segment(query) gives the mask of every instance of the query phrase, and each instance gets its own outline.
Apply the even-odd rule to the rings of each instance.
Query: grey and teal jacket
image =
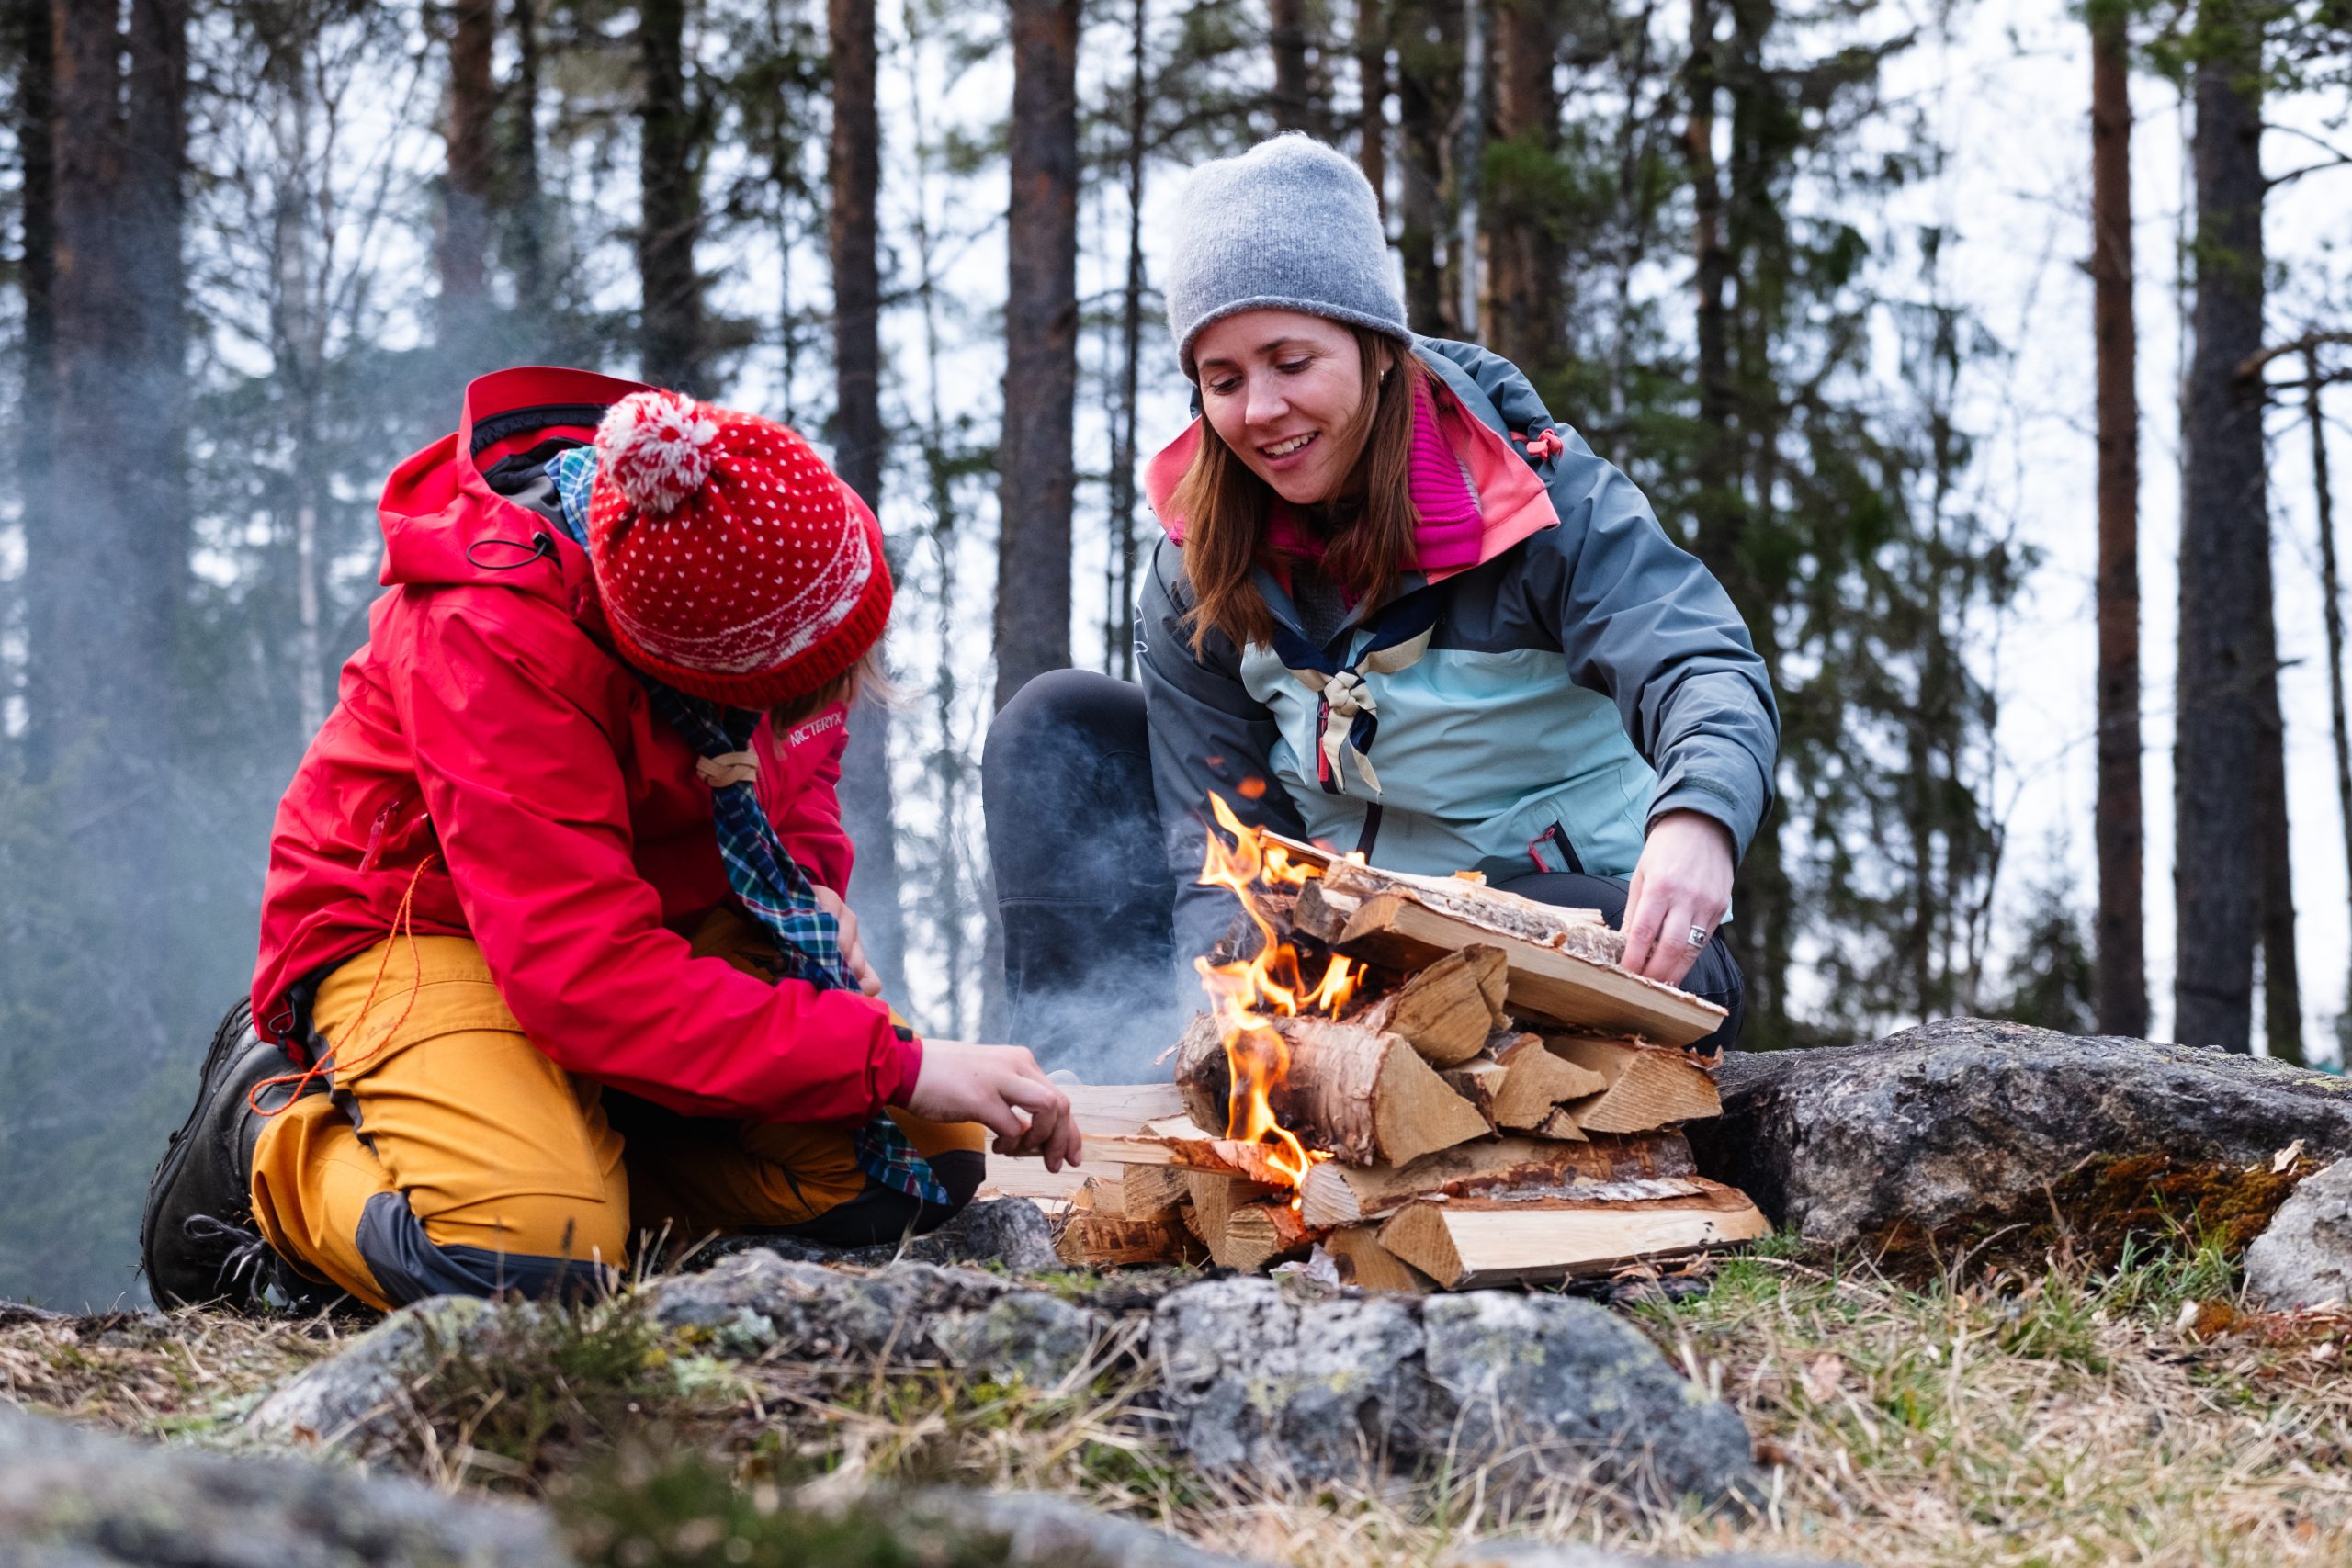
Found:
[[[1193,655],[1181,525],[1167,504],[1198,440],[1198,423],[1148,465],[1146,487],[1170,536],[1158,545],[1141,592],[1136,639],[1160,825],[1179,887],[1175,931],[1180,955],[1206,952],[1235,912],[1230,894],[1196,886],[1211,791],[1246,822],[1364,853],[1374,865],[1426,874],[1480,869],[1494,880],[1545,870],[1630,875],[1651,822],[1669,810],[1694,809],[1724,824],[1742,855],[1770,805],[1780,724],[1766,671],[1736,609],[1709,571],[1668,539],[1639,489],[1549,414],[1516,367],[1476,344],[1418,338],[1415,350],[1436,379],[1439,421],[1477,497],[1483,537],[1478,563],[1437,580],[1410,574],[1387,604],[1358,609],[1325,645],[1310,642],[1292,597],[1262,565],[1256,579],[1277,624],[1274,643],[1239,648],[1215,632]]]

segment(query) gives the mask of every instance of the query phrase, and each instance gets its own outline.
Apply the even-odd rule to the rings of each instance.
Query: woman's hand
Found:
[[[1694,928],[1711,940],[1729,908],[1734,875],[1733,847],[1728,829],[1702,812],[1680,810],[1667,812],[1652,825],[1630,885],[1623,930],[1626,939],[1625,969],[1668,985],[1679,985],[1703,948],[1689,941]]]
[[[905,1108],[930,1121],[981,1122],[997,1134],[994,1152],[1012,1156],[1042,1156],[1049,1172],[1080,1164],[1082,1141],[1066,1093],[1047,1078],[1026,1047],[925,1039],[920,1072]]]
[[[836,920],[844,964],[857,979],[863,993],[869,997],[878,997],[884,987],[878,975],[867,960],[863,948],[857,919],[841,897],[831,889],[820,886],[812,886],[812,891],[820,907]]]

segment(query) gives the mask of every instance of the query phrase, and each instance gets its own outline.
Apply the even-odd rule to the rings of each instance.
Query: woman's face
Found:
[[[1229,316],[1210,324],[1195,341],[1194,355],[1204,417],[1226,445],[1283,499],[1295,505],[1316,504],[1337,493],[1357,454],[1340,449],[1363,400],[1363,358],[1356,334],[1338,322],[1303,312],[1260,309]]]

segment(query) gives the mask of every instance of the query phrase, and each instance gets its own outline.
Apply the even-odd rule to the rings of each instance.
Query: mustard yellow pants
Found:
[[[894,1239],[908,1224],[944,1217],[869,1180],[855,1160],[853,1129],[837,1124],[774,1124],[690,1119],[662,1111],[565,1073],[530,1040],[502,999],[477,946],[466,938],[427,936],[389,942],[348,960],[320,983],[312,1025],[332,1049],[331,1094],[303,1097],[266,1125],[256,1148],[251,1190],[259,1227],[272,1247],[304,1270],[382,1310],[432,1294],[543,1293],[594,1288],[607,1269],[625,1266],[635,1235],[686,1240],[725,1230],[806,1226],[836,1244]],[[891,1114],[952,1190],[966,1196],[978,1183],[985,1128],[932,1123],[894,1110]],[[774,951],[745,918],[723,909],[694,934],[695,951],[755,971],[774,969]]]

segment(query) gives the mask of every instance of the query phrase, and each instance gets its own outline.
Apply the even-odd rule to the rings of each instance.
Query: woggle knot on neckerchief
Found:
[[[1434,629],[1435,598],[1425,591],[1402,603],[1408,607],[1392,620],[1385,611],[1369,649],[1350,666],[1332,667],[1334,661],[1285,633],[1278,634],[1278,647],[1286,638],[1291,644],[1281,652],[1305,651],[1306,667],[1287,666],[1294,678],[1317,695],[1317,782],[1328,794],[1348,794],[1345,765],[1351,762],[1366,787],[1376,796],[1383,788],[1367,755],[1378,733],[1377,699],[1365,674],[1390,674],[1413,665],[1426,653]]]
[[[1356,670],[1342,670],[1329,676],[1321,687],[1323,719],[1319,739],[1320,761],[1317,776],[1340,781],[1340,793],[1345,793],[1345,779],[1340,768],[1343,759],[1351,759],[1363,781],[1375,795],[1382,791],[1377,776],[1363,750],[1348,744],[1354,721],[1360,714],[1376,722],[1376,697]],[[1372,736],[1368,730],[1364,739],[1368,745]]]
[[[757,754],[748,751],[734,751],[697,758],[696,770],[698,776],[714,789],[722,788],[736,784],[755,783],[759,773]]]

